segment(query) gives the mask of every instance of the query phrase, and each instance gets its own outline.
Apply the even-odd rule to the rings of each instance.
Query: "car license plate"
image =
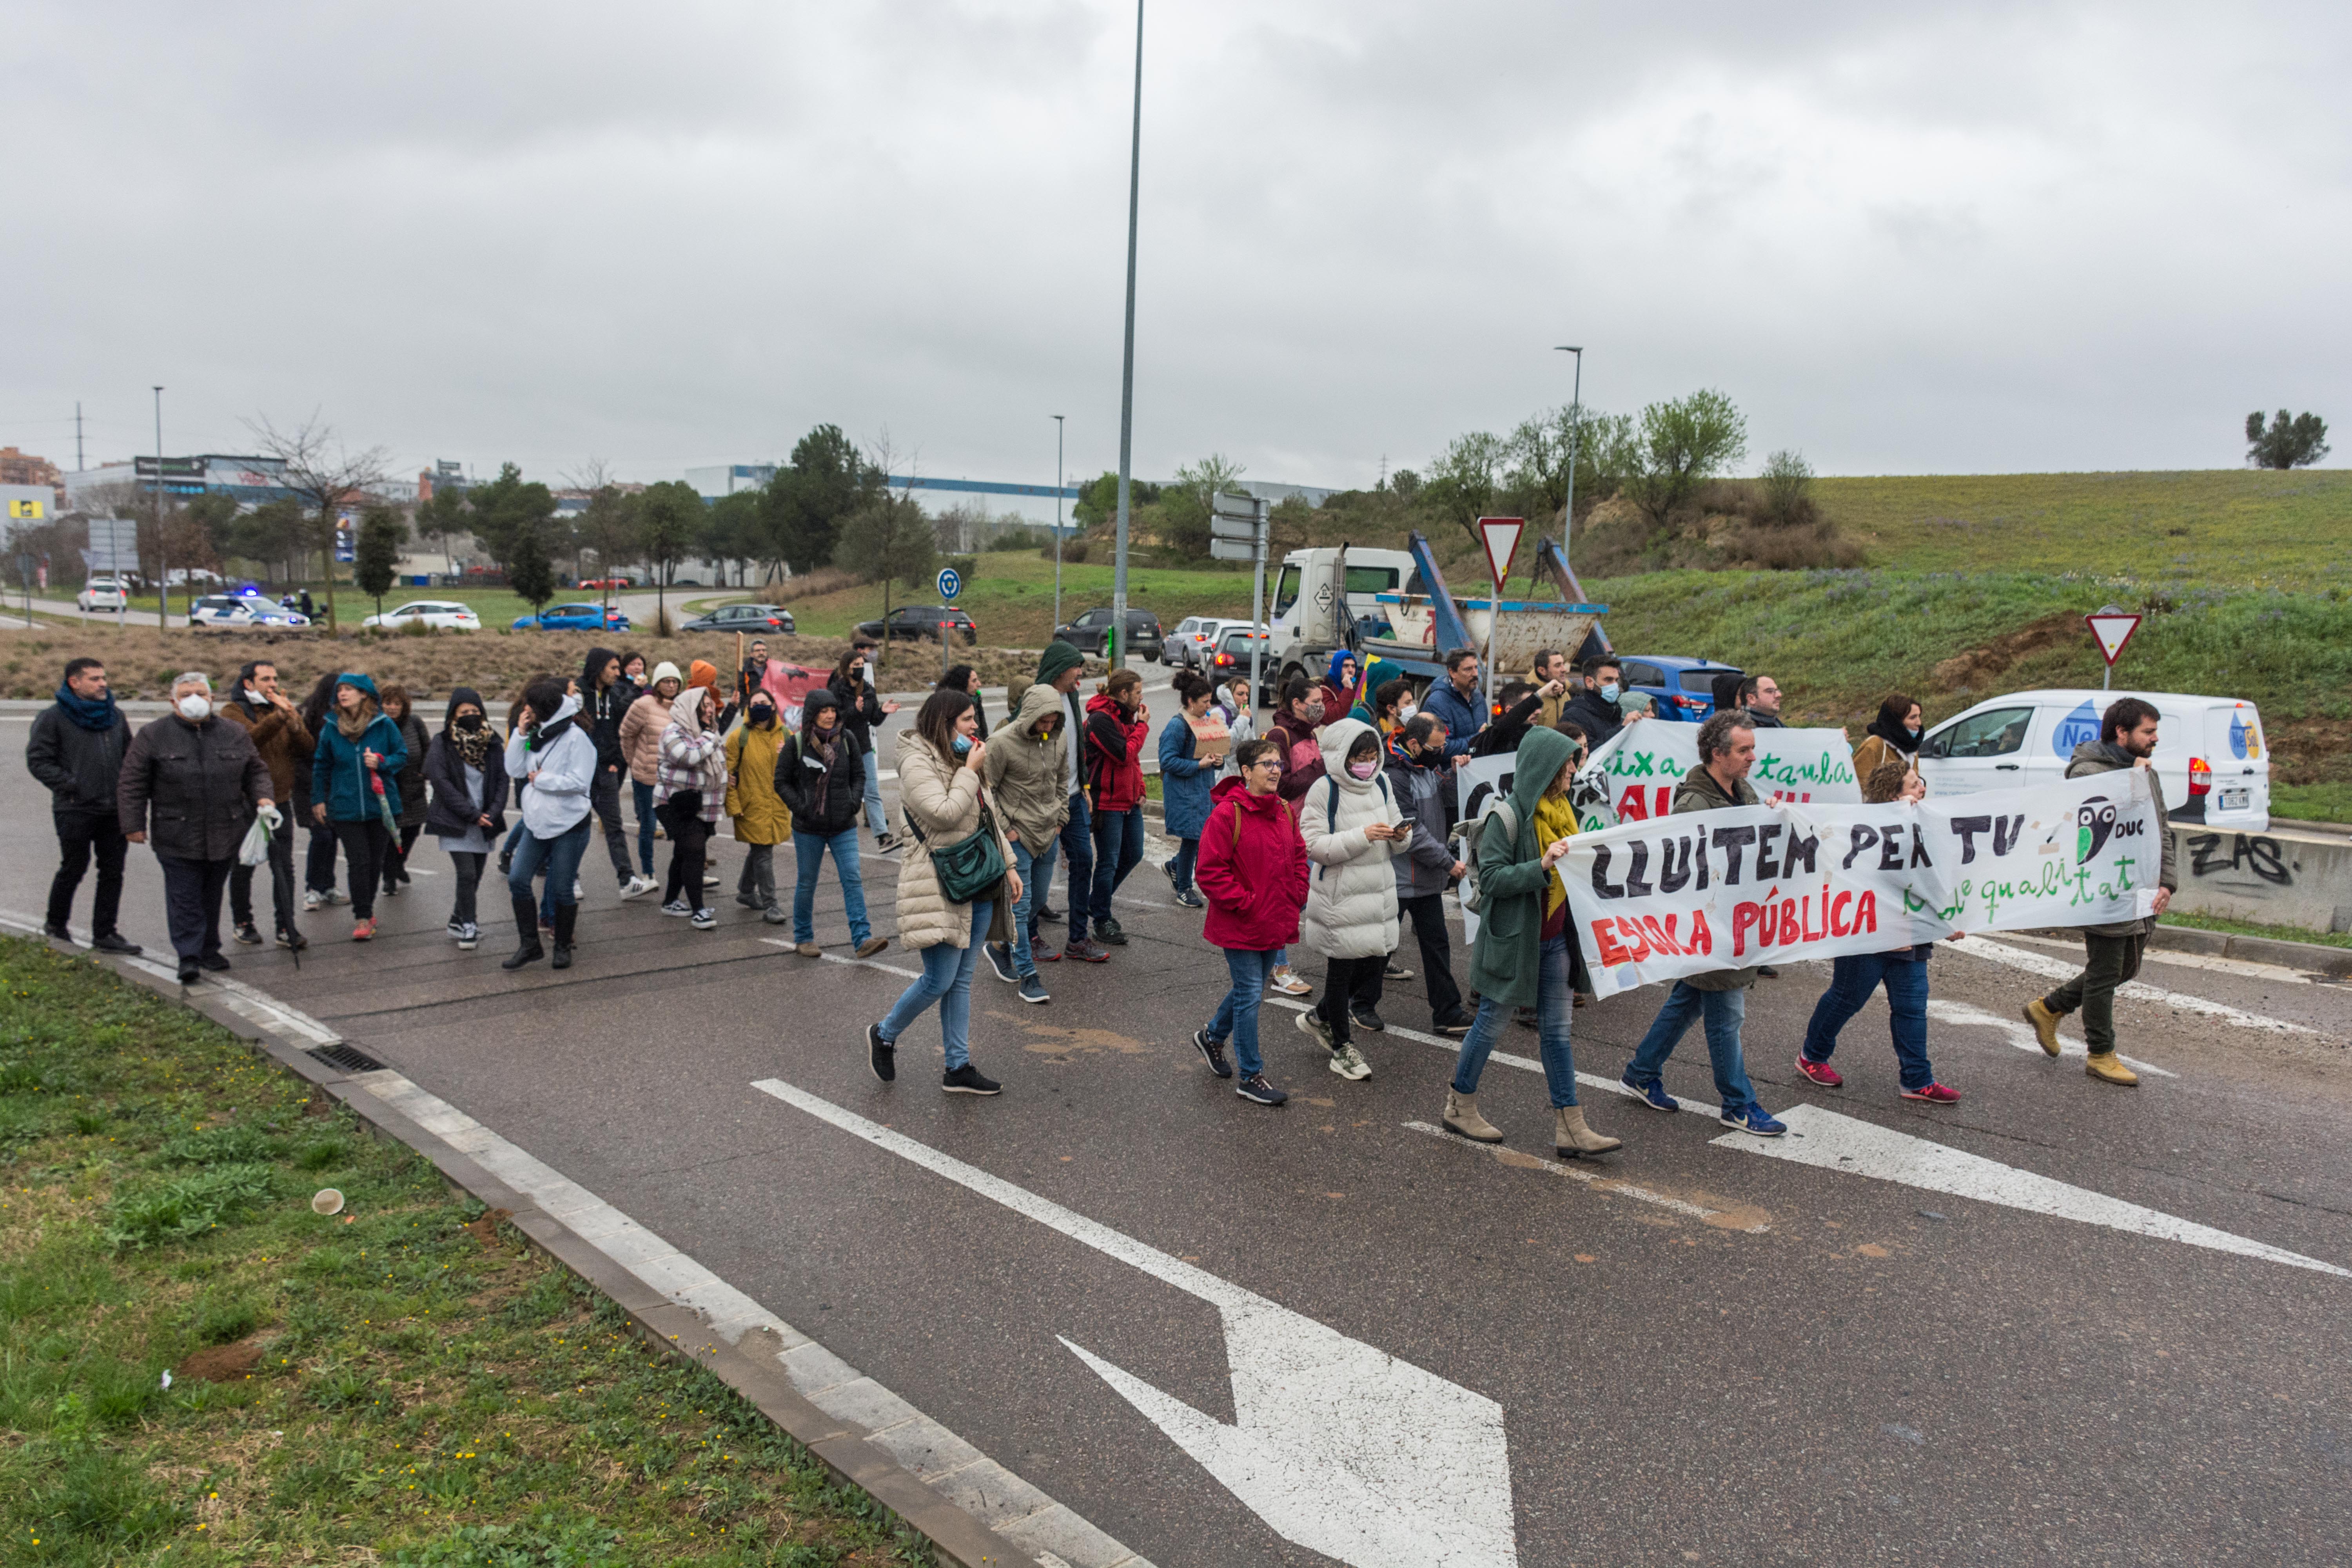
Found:
[[[2220,793],[2220,808],[2224,811],[2243,811],[2250,806],[2251,792],[2248,788],[2223,789]]]

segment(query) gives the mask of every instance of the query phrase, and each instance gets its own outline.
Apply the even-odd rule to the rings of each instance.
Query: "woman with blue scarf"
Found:
[[[311,798],[314,821],[330,825],[349,858],[351,896],[355,918],[352,941],[370,941],[376,931],[373,905],[394,843],[394,826],[403,806],[396,777],[408,762],[407,742],[399,727],[381,710],[374,681],[363,673],[345,672],[336,677],[331,720],[320,726],[313,762]]]

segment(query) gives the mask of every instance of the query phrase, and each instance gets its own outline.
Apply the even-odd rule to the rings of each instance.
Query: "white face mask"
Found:
[[[1396,722],[1400,727],[1411,721],[1418,713],[1419,710],[1415,704],[1409,701],[1400,705],[1396,717]]]
[[[1621,694],[1621,688],[1614,682],[1606,682],[1600,687],[1600,694],[1603,700],[1614,702]]]
[[[179,713],[191,721],[201,721],[212,714],[212,703],[206,696],[196,692],[192,692],[178,699],[175,705]]]

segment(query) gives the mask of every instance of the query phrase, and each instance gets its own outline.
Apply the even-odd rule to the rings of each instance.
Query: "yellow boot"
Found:
[[[2037,997],[2025,1004],[2022,1016],[2033,1029],[2041,1047],[2049,1057],[2055,1058],[2061,1054],[2061,1043],[2057,1033],[2060,1016],[2052,1012],[2041,998]]]
[[[2126,1087],[2137,1085],[2139,1079],[2137,1074],[2123,1065],[2118,1057],[2113,1052],[2090,1054],[2086,1061],[2086,1074],[2106,1082]]]

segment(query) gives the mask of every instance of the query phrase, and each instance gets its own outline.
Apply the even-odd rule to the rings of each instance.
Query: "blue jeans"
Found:
[[[1744,1068],[1740,1036],[1745,1009],[1746,990],[1701,991],[1677,980],[1626,1070],[1625,1080],[1643,1088],[1660,1083],[1662,1068],[1693,1020],[1704,1015],[1704,1028],[1723,1111],[1728,1115],[1758,1103]]]
[[[1090,887],[1094,863],[1088,804],[1082,790],[1069,796],[1069,814],[1059,837],[1062,858],[1067,868],[1067,940],[1073,943],[1086,938],[1088,929],[1087,910],[1091,901]]]
[[[1541,942],[1538,1010],[1539,1053],[1553,1107],[1565,1108],[1578,1105],[1575,1070],[1570,1042],[1573,1003],[1567,939],[1564,935]],[[1512,1006],[1489,994],[1482,997],[1473,1025],[1459,1051],[1451,1087],[1459,1094],[1475,1094],[1490,1054],[1514,1010]]]
[[[860,874],[860,852],[855,826],[827,837],[794,829],[793,838],[796,858],[796,875],[793,900],[794,942],[803,943],[814,941],[813,919],[816,882],[826,849],[830,847],[844,890],[846,915],[854,942],[863,944],[871,935]]]
[[[992,920],[993,900],[981,900],[970,906],[971,924],[968,945],[961,949],[944,942],[922,950],[923,974],[908,987],[877,1027],[884,1040],[895,1044],[907,1027],[935,1001],[939,1002],[947,1071],[952,1071],[969,1061],[970,996],[974,969]]]
[[[533,893],[533,878],[544,868],[548,881],[548,898],[542,908],[575,903],[572,891],[581,862],[589,844],[596,820],[592,811],[571,828],[552,838],[542,838],[526,832],[516,850],[508,879],[511,895],[528,900]]]
[[[1172,882],[1179,892],[1192,889],[1199,848],[1199,838],[1179,838],[1177,851],[1169,863],[1169,872]]]
[[[637,846],[640,872],[648,878],[653,875],[655,833],[656,823],[655,816],[655,784],[633,781],[632,784],[637,829]]]
[[[1818,1002],[1806,1033],[1802,1052],[1806,1060],[1825,1064],[1835,1049],[1839,1031],[1862,1007],[1883,982],[1889,998],[1891,1031],[1904,1089],[1919,1089],[1935,1081],[1927,1051],[1927,1005],[1929,988],[1927,963],[1913,958],[1908,948],[1893,953],[1844,955],[1834,958],[1832,983]]]
[[[1124,810],[1096,813],[1092,821],[1094,861],[1089,915],[1097,928],[1111,919],[1111,899],[1117,888],[1142,859],[1144,835],[1142,810],[1139,805]]]
[[[863,800],[866,824],[878,837],[887,832],[887,825],[880,787],[878,757],[876,752],[869,749],[863,758],[865,786]]]
[[[1054,870],[1058,844],[1050,840],[1042,851],[1034,854],[1025,840],[1013,845],[1014,866],[1024,888],[1013,910],[1013,959],[1015,975],[1025,978],[1037,973],[1033,949],[1037,910],[1042,904]]]
[[[1232,1042],[1240,1076],[1245,1079],[1263,1071],[1257,1026],[1264,993],[1280,951],[1224,950],[1232,984],[1205,1030],[1213,1040]]]

